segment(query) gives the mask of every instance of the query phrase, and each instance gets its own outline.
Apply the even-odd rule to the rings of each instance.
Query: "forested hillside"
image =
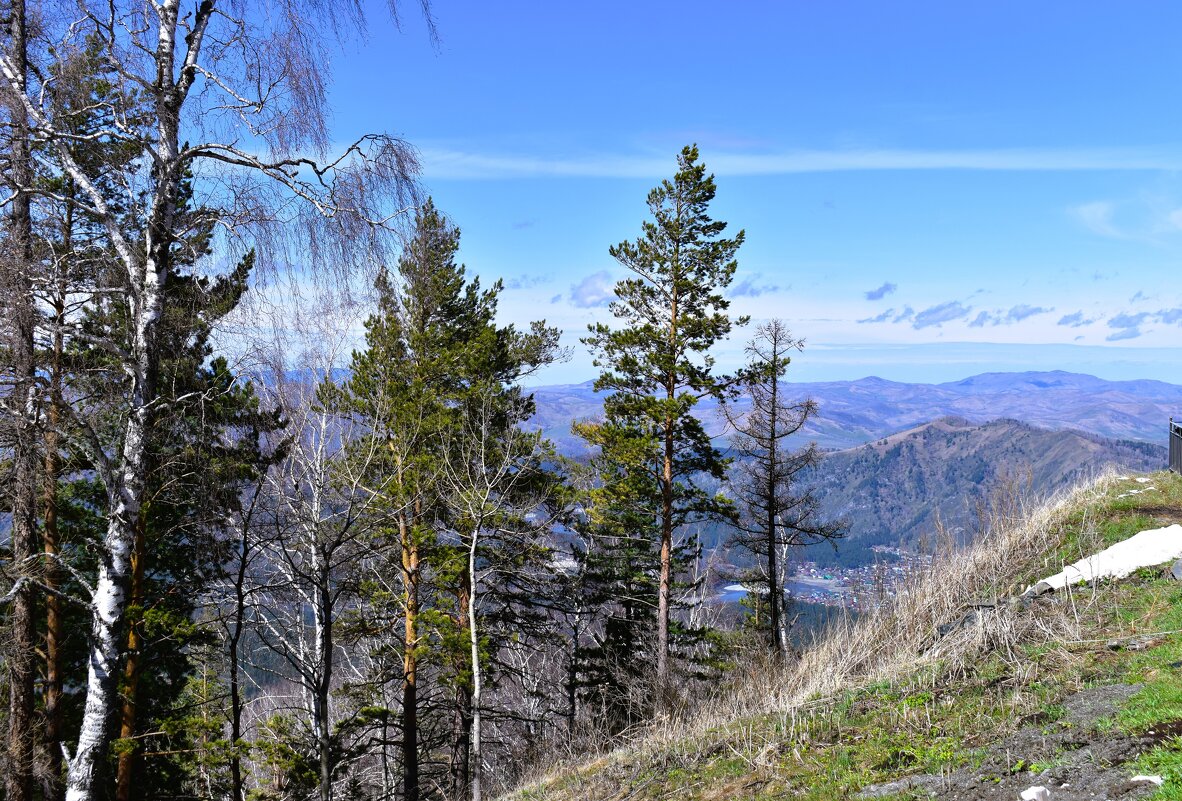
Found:
[[[1105,439],[1074,430],[1048,430],[1012,420],[998,420],[977,426],[961,418],[942,418],[856,448],[828,453],[806,481],[817,490],[827,517],[844,519],[849,534],[836,555],[829,549],[817,549],[814,555],[819,561],[858,564],[875,559],[866,549],[873,545],[887,545],[927,551],[940,546],[941,535],[950,544],[964,544],[980,527],[980,517],[987,512],[993,495],[1012,493],[1041,497],[1099,474],[1106,466],[1139,473],[1162,468],[1168,457],[1164,446],[1147,442]]]

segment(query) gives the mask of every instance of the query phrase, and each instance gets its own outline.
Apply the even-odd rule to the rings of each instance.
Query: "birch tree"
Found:
[[[466,405],[463,427],[452,433],[451,458],[445,462],[447,499],[465,550],[465,571],[468,600],[467,625],[471,680],[471,732],[469,740],[470,777],[467,789],[470,801],[481,801],[484,788],[483,722],[485,679],[482,653],[486,648],[481,631],[483,589],[490,584],[504,593],[507,584],[525,585],[528,571],[517,556],[532,552],[534,565],[538,556],[550,553],[543,541],[549,529],[545,508],[552,495],[554,480],[542,465],[547,453],[540,433],[522,430],[527,418],[521,415],[533,406],[513,403],[514,388],[484,385]]]
[[[308,18],[331,20],[337,36],[364,23],[358,6],[347,3],[286,3],[265,8],[205,0],[188,12],[178,0],[149,3],[81,1],[72,6],[55,5],[39,15],[45,24],[35,44],[43,67],[32,80],[20,53],[8,47],[0,57],[0,81],[15,108],[26,120],[34,158],[69,178],[77,193],[69,196],[15,173],[9,206],[32,193],[68,204],[101,224],[121,272],[107,292],[116,293],[126,307],[128,339],[98,342],[121,366],[123,408],[116,436],[106,439],[84,420],[77,421],[89,435],[87,454],[108,495],[108,519],[89,600],[92,620],[84,712],[76,747],[67,761],[67,798],[73,801],[97,798],[99,774],[112,736],[108,725],[117,704],[118,663],[136,529],[145,500],[148,433],[153,416],[168,411],[158,393],[157,374],[164,289],[177,270],[175,250],[184,239],[177,212],[182,180],[187,173],[197,176],[199,203],[219,227],[221,242],[232,249],[262,243],[271,263],[289,262],[308,275],[330,278],[367,263],[390,243],[387,234],[407,206],[416,165],[413,153],[402,141],[383,135],[362,136],[336,156],[329,156],[326,120],[327,51],[309,29]],[[110,96],[98,110],[103,123],[80,135],[55,113],[54,94],[68,80],[57,57],[96,44],[119,92]],[[99,184],[109,165],[92,166],[77,157],[75,145],[111,142],[133,155],[115,178],[134,223],[130,227]]]

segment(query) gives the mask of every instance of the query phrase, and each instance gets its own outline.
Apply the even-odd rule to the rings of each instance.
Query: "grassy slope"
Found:
[[[983,764],[988,746],[1034,720],[1054,726],[1064,699],[1085,686],[1139,682],[1144,685],[1105,726],[1133,734],[1182,719],[1182,584],[1163,578],[1161,569],[1146,569],[1124,581],[1083,588],[1026,606],[1006,601],[1030,583],[1091,552],[1143,530],[1182,521],[1182,477],[1157,472],[1149,485],[1109,477],[1036,510],[995,509],[991,532],[979,546],[934,569],[892,608],[868,617],[806,653],[793,669],[775,676],[748,676],[719,701],[624,748],[583,765],[561,768],[510,795],[513,801],[571,801],[589,799],[828,799],[848,797],[866,786],[924,772],[938,774]],[[1157,773],[1167,780],[1154,798],[1182,799],[1182,737],[1168,738],[1127,766],[1130,772]],[[958,621],[977,604],[997,602],[942,639],[933,633],[938,625]],[[1139,650],[1109,648],[1109,642],[1162,632]],[[1010,771],[1036,773],[1045,765],[1031,765],[1016,757]],[[1147,485],[1156,489],[1124,498],[1118,495]]]

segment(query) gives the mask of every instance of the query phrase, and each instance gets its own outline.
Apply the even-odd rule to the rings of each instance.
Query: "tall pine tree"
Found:
[[[655,661],[658,687],[663,694],[670,690],[670,614],[674,583],[676,532],[692,522],[733,518],[733,509],[726,499],[701,487],[701,476],[722,480],[728,463],[692,412],[704,398],[725,402],[735,382],[716,373],[710,349],[737,324],[728,314],[729,302],[723,295],[737,268],[736,254],[745,237],[742,231],[732,238],[723,237],[727,222],[713,220],[707,211],[716,191],[713,175],[707,176],[696,146],[686,146],[679,155],[676,175],[651,191],[647,201],[652,219],[644,222],[642,236],[610,248],[610,254],[633,275],[617,283],[611,310],[621,325],[594,324],[585,340],[602,371],[595,383],[596,391],[607,391],[601,446],[627,439],[625,470],[650,474],[656,496],[653,500],[659,550]]]
[[[495,323],[500,282],[485,290],[456,261],[460,233],[429,200],[417,215],[415,233],[398,264],[396,276],[382,276],[378,283],[378,311],[366,323],[366,350],[354,354],[350,378],[339,388],[324,386],[321,398],[332,411],[360,418],[385,446],[366,465],[365,484],[380,496],[389,543],[376,546],[391,556],[391,572],[400,575],[399,590],[393,594],[388,586],[370,588],[368,602],[374,619],[401,626],[400,717],[403,798],[415,801],[441,777],[424,782],[421,708],[425,666],[434,665],[437,684],[451,684],[454,720],[450,781],[461,794],[469,782],[468,754],[471,734],[472,669],[467,639],[472,613],[468,549],[454,536],[467,526],[448,501],[445,478],[465,456],[457,448],[479,414],[494,428],[514,425],[532,414],[533,400],[517,386],[519,379],[553,358],[559,332],[535,322],[527,332]]]

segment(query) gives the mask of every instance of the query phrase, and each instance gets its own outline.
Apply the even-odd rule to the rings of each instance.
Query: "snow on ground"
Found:
[[[1067,586],[1102,578],[1122,578],[1142,567],[1149,567],[1182,557],[1182,525],[1175,524],[1168,527],[1143,531],[1094,555],[1085,558],[1067,567],[1059,573],[1044,579],[1037,584],[1045,583],[1057,591]]]

